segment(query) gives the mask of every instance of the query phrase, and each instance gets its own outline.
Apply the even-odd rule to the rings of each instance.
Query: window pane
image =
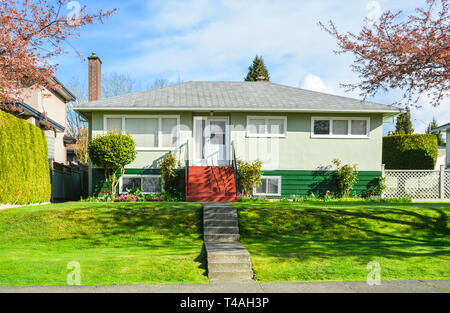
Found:
[[[266,194],[267,190],[266,192],[267,180],[264,178],[262,178],[261,181],[261,185],[256,189],[256,193],[259,194]]]
[[[136,147],[158,147],[158,118],[125,118],[125,127],[126,131],[130,133],[136,142]]]
[[[123,177],[122,190],[122,192],[127,192],[127,189],[134,189],[138,188],[141,189],[141,178],[137,177]]]
[[[142,191],[148,193],[161,193],[162,191],[161,182],[161,178],[159,177],[143,177],[143,182]]]
[[[177,143],[177,119],[175,118],[163,118],[162,121],[162,147],[175,147]]]
[[[265,119],[249,119],[249,133],[252,135],[260,135],[265,134]]]
[[[314,123],[314,134],[317,135],[329,135],[330,133],[330,121],[328,120],[315,120]]]
[[[348,135],[348,121],[346,120],[333,120],[333,135]]]
[[[351,134],[354,135],[367,135],[367,121],[365,120],[352,120],[351,123]]]
[[[272,179],[268,179],[268,194],[278,194],[279,192],[279,188],[278,184],[279,182],[278,178],[270,178]]]
[[[122,130],[122,118],[107,118],[106,121],[106,129],[109,130],[116,131],[120,133]]]
[[[269,118],[268,123],[269,134],[276,135],[284,135],[285,130],[284,129],[284,119],[270,119]]]

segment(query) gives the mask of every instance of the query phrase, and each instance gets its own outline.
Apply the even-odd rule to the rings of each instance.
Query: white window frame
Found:
[[[142,179],[145,178],[160,178],[161,180],[161,192],[164,192],[164,190],[162,182],[162,177],[161,175],[157,175],[139,174],[126,174],[122,176],[119,181],[119,194],[129,194],[127,193],[129,192],[122,190],[123,186],[123,178],[141,178],[141,188],[143,183]],[[149,194],[154,194],[156,193],[147,192],[143,192],[141,189],[142,194],[148,195]]]
[[[278,186],[279,186],[277,194],[271,194],[267,193],[268,184],[266,184],[266,193],[258,193],[256,192],[257,188],[254,188],[254,190],[253,194],[256,196],[281,196],[282,188],[282,177],[280,176],[263,176],[262,175],[261,180],[266,179],[277,179],[278,181]]]
[[[352,139],[370,139],[370,117],[328,117],[311,117],[311,138],[331,138]],[[333,135],[333,120],[348,120],[348,135]],[[324,135],[314,134],[314,122],[320,120],[328,120],[330,123],[330,134]],[[366,135],[351,135],[351,121],[355,120],[366,120]]]
[[[285,116],[247,116],[246,136],[250,138],[286,138],[287,136],[287,117]],[[284,125],[283,130],[284,128],[284,133],[282,134],[269,134],[268,121],[268,120],[273,119],[283,120]],[[252,119],[263,119],[265,122],[265,130],[264,134],[251,134],[250,131],[250,120]]]
[[[136,151],[174,151],[179,149],[180,137],[180,115],[104,115],[104,134],[108,133],[107,132],[107,118],[122,118],[122,133],[126,133],[125,124],[125,118],[151,118],[158,119],[158,147],[136,147]],[[177,118],[177,131],[176,135],[177,137],[175,147],[161,147],[162,137],[162,118]]]

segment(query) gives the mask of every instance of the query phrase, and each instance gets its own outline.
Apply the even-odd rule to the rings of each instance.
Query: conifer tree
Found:
[[[396,129],[395,133],[398,134],[413,134],[414,130],[412,126],[410,110],[408,106],[405,113],[400,114],[397,118]]]
[[[260,80],[257,78],[264,77],[266,81],[270,81],[270,76],[268,71],[264,63],[263,58],[256,55],[251,66],[249,67],[249,71],[245,79],[245,81],[255,81]]]
[[[429,123],[427,130],[427,134],[430,134],[432,129],[434,129],[438,127],[438,124],[435,118],[433,118],[432,122]],[[434,132],[435,136],[436,135],[438,143],[438,146],[445,146],[446,144],[442,137],[442,136],[441,132]]]

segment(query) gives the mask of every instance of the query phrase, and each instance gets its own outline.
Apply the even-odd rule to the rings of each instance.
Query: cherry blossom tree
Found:
[[[338,42],[338,49],[335,53],[351,53],[356,57],[351,69],[359,74],[360,82],[352,84],[343,84],[349,91],[360,90],[364,99],[375,94],[380,91],[387,91],[391,89],[400,89],[403,93],[403,97],[396,104],[417,106],[418,101],[422,95],[428,96],[432,104],[436,106],[442,103],[443,99],[449,96],[450,84],[450,29],[449,6],[448,0],[426,0],[427,5],[425,9],[418,8],[413,15],[403,18],[401,11],[394,13],[390,11],[384,12],[378,20],[372,21],[362,28],[359,34],[348,32],[343,34],[338,31],[336,26],[331,20],[327,26],[320,22],[321,28],[336,38]]]
[[[116,9],[104,11],[100,10],[94,13],[88,13],[86,6],[82,7],[76,1],[60,0],[1,0],[0,6],[0,108],[13,110],[14,106],[9,104],[22,100],[22,88],[57,88],[58,84],[53,78],[58,65],[50,63],[52,59],[67,52],[64,48],[65,44],[69,44],[67,40],[80,37],[80,31],[84,26],[98,22],[103,23],[105,19],[117,11]]]

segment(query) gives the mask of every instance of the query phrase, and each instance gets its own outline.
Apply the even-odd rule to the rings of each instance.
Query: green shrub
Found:
[[[128,134],[123,134],[111,131],[110,131],[105,135],[97,137],[90,142],[88,146],[89,156],[93,164],[104,169],[106,182],[111,186],[111,196],[114,200],[119,180],[124,174],[125,170],[125,166],[133,162],[136,157],[135,140]],[[115,175],[118,170],[120,170],[119,176]]]
[[[383,161],[386,169],[408,169],[412,170],[419,169],[427,169],[431,170],[435,168],[438,152],[437,137],[433,134],[418,134],[416,135],[400,135],[388,136],[383,138]]]
[[[161,173],[164,189],[165,192],[175,197],[177,193],[178,177],[177,165],[179,165],[176,158],[174,153],[170,152],[160,161],[159,165]]]
[[[352,165],[348,164],[342,165],[342,161],[335,159],[331,162],[336,165],[337,169],[335,176],[336,182],[341,194],[341,198],[348,198],[350,195],[350,193],[357,180],[357,164]]]
[[[51,197],[51,188],[46,135],[44,131],[22,119],[17,118],[10,114],[0,111],[0,203],[19,204],[42,203],[49,202]]]
[[[253,189],[259,187],[261,183],[262,171],[261,172],[262,162],[258,160],[253,162],[245,161],[238,159],[237,162],[238,170],[238,174],[239,188],[241,189],[241,193],[245,195],[249,196],[253,194]]]

